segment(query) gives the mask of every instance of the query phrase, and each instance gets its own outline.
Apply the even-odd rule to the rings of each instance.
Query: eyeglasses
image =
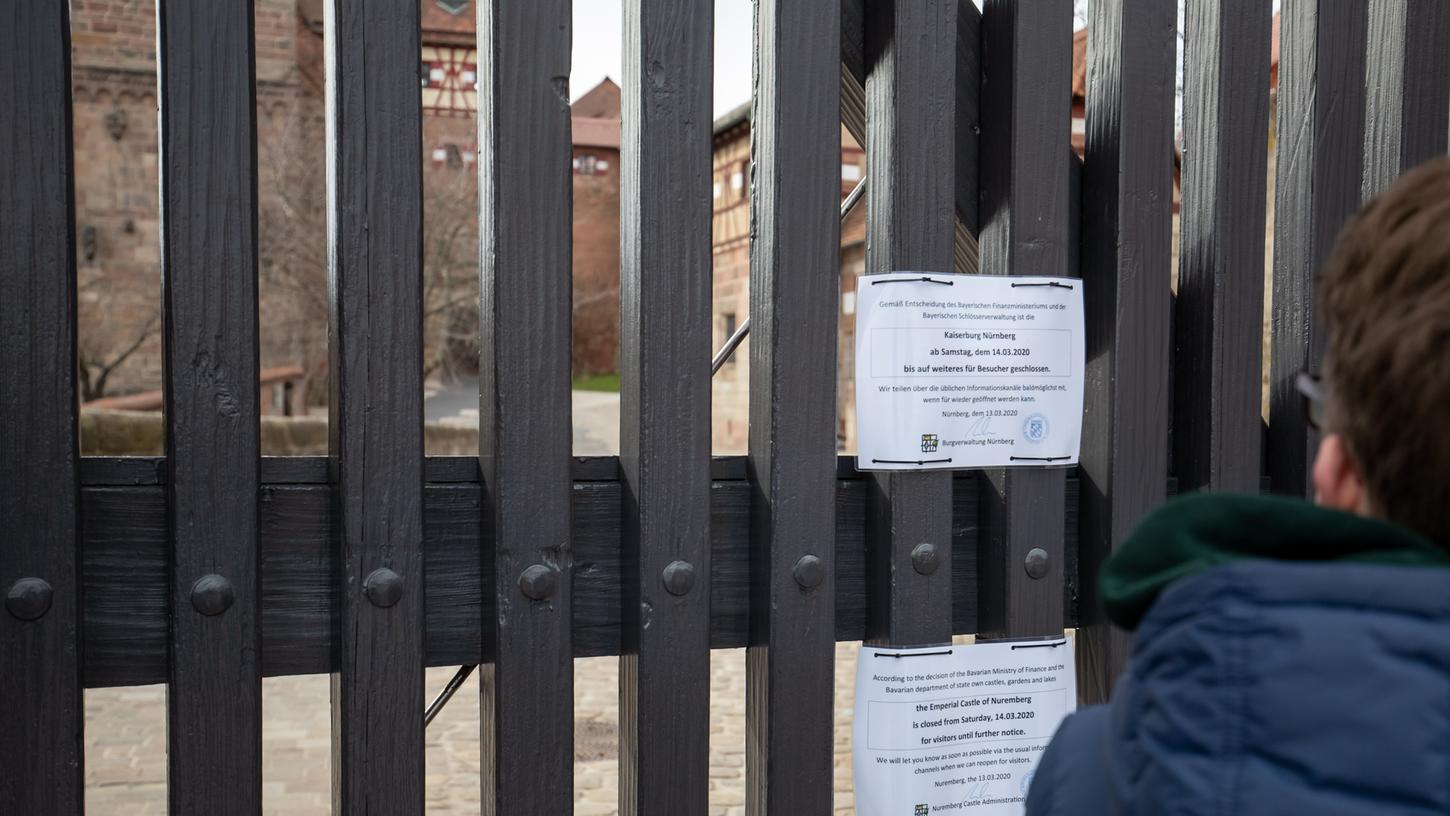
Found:
[[[1326,396],[1320,377],[1304,372],[1297,375],[1295,381],[1296,390],[1305,398],[1305,414],[1311,427],[1317,430],[1322,430],[1325,424]]]

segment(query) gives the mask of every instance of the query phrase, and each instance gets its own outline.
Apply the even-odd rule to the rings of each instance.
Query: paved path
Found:
[[[573,430],[573,455],[617,455],[619,450],[620,401],[618,392],[572,391]],[[458,380],[448,384],[430,383],[425,390],[425,420],[476,428],[478,424],[478,382],[476,378]]]
[[[165,813],[165,687],[88,690],[86,694],[86,802],[88,812],[120,816],[138,816]],[[307,676],[264,680],[264,813],[291,816],[324,816],[330,813],[330,738],[329,677]],[[618,658],[594,658],[575,661],[576,705],[575,816],[600,816],[617,813],[617,778]],[[478,682],[475,675],[427,730],[427,812],[431,814],[477,814],[480,810],[478,723]],[[745,708],[745,650],[714,651],[712,663],[710,816],[735,816],[744,814]],[[840,643],[836,652],[836,813],[851,814],[850,728],[856,645]],[[450,668],[427,670],[428,697],[432,698],[454,672]]]

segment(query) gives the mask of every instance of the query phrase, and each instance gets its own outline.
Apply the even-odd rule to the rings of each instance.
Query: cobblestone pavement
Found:
[[[143,687],[89,690],[86,694],[86,802],[88,812],[120,816],[165,813],[165,687]],[[291,816],[323,816],[330,813],[330,730],[329,679],[325,676],[272,678],[264,681],[264,813]],[[594,658],[575,661],[576,737],[575,816],[600,816],[617,813],[617,778],[618,658]],[[443,814],[477,814],[480,809],[478,722],[478,683],[475,674],[427,731],[427,812]],[[716,650],[712,656],[710,816],[744,814],[745,756],[745,650]],[[856,644],[838,644],[836,667],[835,787],[836,813],[852,813],[850,746]],[[454,669],[428,669],[426,680],[429,700],[444,686]]]

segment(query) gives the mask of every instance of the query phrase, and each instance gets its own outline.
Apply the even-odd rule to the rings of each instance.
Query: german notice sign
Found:
[[[1047,641],[998,643],[905,650],[863,646],[859,656],[853,731],[853,762],[856,808],[858,816],[939,816],[1021,816],[1034,770],[1054,732],[1076,705],[1075,669],[1070,639]]]
[[[1076,279],[911,273],[864,276],[858,282],[856,341],[856,388],[858,467],[863,470],[900,470],[1064,466],[1078,463],[1082,420],[1085,359],[1082,282]]]

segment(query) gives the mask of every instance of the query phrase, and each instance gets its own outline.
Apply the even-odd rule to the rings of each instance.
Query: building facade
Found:
[[[83,399],[160,387],[160,251],[155,4],[136,0],[71,0],[73,108],[80,372]],[[275,222],[282,202],[267,194],[266,169],[289,162],[288,142],[299,121],[312,115],[308,109],[309,92],[298,69],[299,19],[295,0],[255,0],[258,161],[263,174],[260,228]],[[263,333],[263,367],[295,361],[287,339],[276,333]],[[287,323],[295,303],[276,299],[263,302],[267,311]]]
[[[715,121],[714,132],[712,197],[713,299],[713,335],[717,349],[749,315],[750,219],[750,107],[748,102]],[[864,273],[866,201],[862,201],[841,226],[840,329],[838,333],[837,426],[838,447],[844,449],[854,441],[854,317],[855,279]],[[745,453],[748,443],[749,411],[749,338],[712,379],[712,441],[715,454]],[[843,127],[841,131],[841,196],[843,200],[865,174],[865,153]]]
[[[155,3],[138,0],[71,0],[81,376],[84,401],[161,387],[160,253]],[[324,0],[255,0],[260,334],[262,368],[297,365],[306,371],[314,404],[325,399],[327,345]],[[433,376],[472,372],[477,362],[478,243],[477,202],[477,60],[474,5],[468,0],[423,0],[421,8],[420,97],[423,119],[425,369]],[[576,372],[612,371],[617,365],[619,88],[607,80],[579,101],[574,155]]]

